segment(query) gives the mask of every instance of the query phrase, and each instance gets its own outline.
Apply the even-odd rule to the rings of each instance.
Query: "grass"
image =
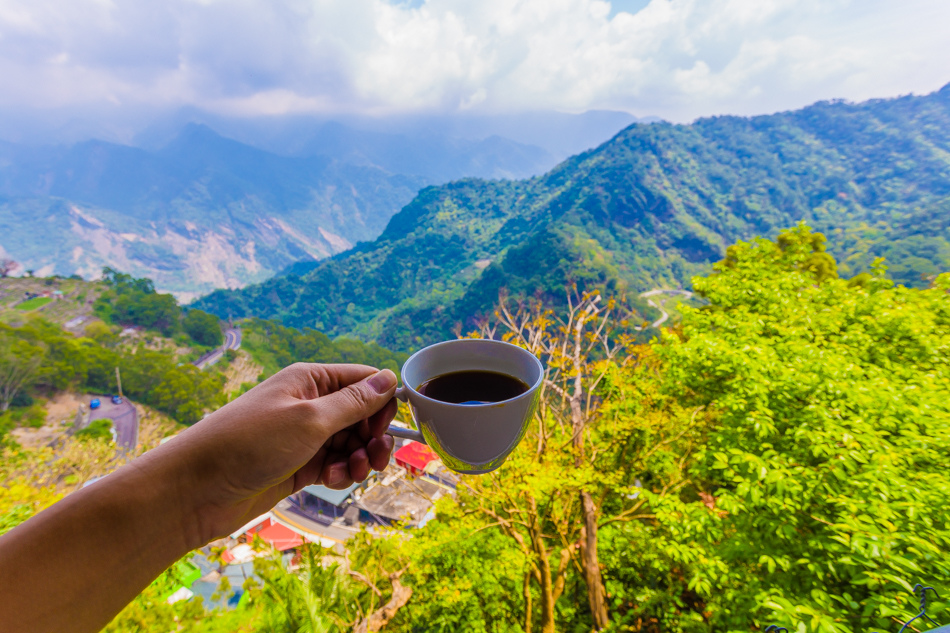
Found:
[[[19,310],[28,311],[37,309],[53,301],[52,297],[34,297],[17,305],[16,308]]]

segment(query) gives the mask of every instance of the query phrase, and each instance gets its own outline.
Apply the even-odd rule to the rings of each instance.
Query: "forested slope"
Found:
[[[449,335],[457,327],[469,328],[473,317],[492,308],[500,290],[560,298],[565,283],[641,291],[657,286],[688,286],[691,276],[708,271],[712,262],[722,258],[727,244],[757,235],[774,236],[783,228],[805,221],[825,233],[843,276],[865,270],[876,257],[886,256],[893,280],[910,286],[926,285],[926,278],[950,267],[950,84],[934,94],[860,103],[824,102],[796,111],[756,117],[714,117],[688,125],[634,124],[598,148],[569,159],[544,176],[524,181],[466,180],[424,190],[394,218],[377,240],[312,266],[299,266],[283,275],[240,291],[216,291],[196,304],[223,317],[258,316],[281,319],[287,325],[316,327],[332,335],[351,334],[402,350]]]

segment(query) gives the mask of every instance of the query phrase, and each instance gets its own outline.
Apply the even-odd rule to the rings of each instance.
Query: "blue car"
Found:
[[[94,410],[100,408],[101,404],[100,400],[98,398],[96,399],[91,400],[90,405],[90,409]]]
[[[120,397],[121,396],[113,395],[111,399],[112,403],[115,404],[121,404],[122,402],[122,398]]]

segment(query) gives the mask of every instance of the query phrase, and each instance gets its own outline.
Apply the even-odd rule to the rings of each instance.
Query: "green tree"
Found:
[[[196,309],[191,309],[186,313],[182,323],[183,330],[193,340],[200,345],[209,346],[218,346],[222,344],[224,338],[218,318],[206,312]]]
[[[5,331],[0,331],[0,413],[8,410],[12,401],[33,380],[43,360],[44,349],[40,346],[13,336],[9,327]]]
[[[109,289],[98,297],[94,305],[95,312],[105,320],[116,324],[137,326],[158,331],[169,337],[180,329],[181,310],[173,296],[156,292],[150,279],[137,279],[109,268],[103,268],[103,278]]]
[[[397,615],[413,595],[413,590],[400,581],[406,570],[406,560],[400,553],[400,539],[377,539],[363,530],[346,545],[349,553],[340,558],[317,545],[305,544],[299,549],[299,568],[293,572],[286,570],[279,552],[273,551],[271,555],[254,559],[255,576],[261,581],[250,580],[246,583],[251,601],[261,606],[262,616],[257,625],[259,631],[300,631],[308,633],[334,633],[351,630],[355,633],[369,633],[381,630]],[[258,540],[254,547],[260,551],[267,551],[267,546]]]
[[[798,631],[849,632],[890,629],[916,612],[916,601],[907,592],[918,581],[937,586],[950,583],[950,490],[945,467],[950,441],[950,274],[938,275],[929,289],[910,289],[890,283],[880,262],[862,283],[852,284],[828,274],[829,265],[814,266],[816,235],[803,225],[772,242],[762,239],[735,245],[714,275],[694,281],[694,287],[710,302],[706,308],[684,310],[683,331],[670,334],[660,348],[670,392],[683,403],[715,411],[716,420],[690,471],[710,502],[705,537],[695,543],[703,563],[692,566],[689,585],[705,602],[714,630],[745,630],[775,621]]]

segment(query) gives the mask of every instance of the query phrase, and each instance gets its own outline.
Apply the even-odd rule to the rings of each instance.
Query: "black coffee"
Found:
[[[444,402],[459,404],[481,404],[501,402],[519,396],[528,390],[529,386],[520,380],[509,375],[490,371],[470,370],[443,374],[430,379],[417,388],[418,392],[427,397]]]

